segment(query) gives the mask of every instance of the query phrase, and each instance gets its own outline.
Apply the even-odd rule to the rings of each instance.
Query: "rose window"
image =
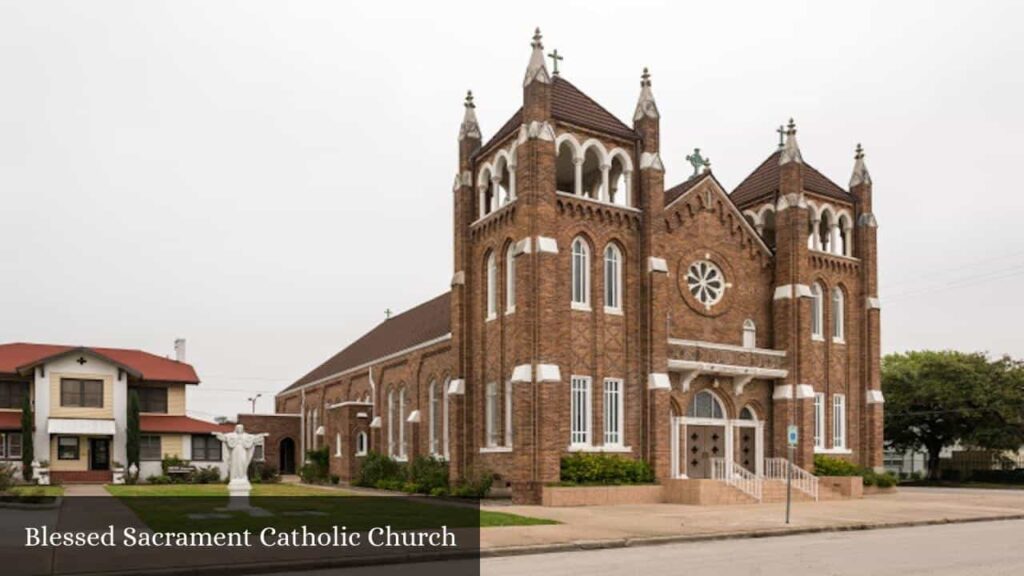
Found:
[[[725,281],[721,270],[714,264],[705,260],[695,262],[689,267],[686,278],[688,288],[695,299],[706,307],[711,307],[722,299],[725,289]]]

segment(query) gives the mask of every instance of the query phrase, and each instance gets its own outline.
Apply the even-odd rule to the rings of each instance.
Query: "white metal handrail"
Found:
[[[761,502],[763,494],[763,479],[734,462],[729,466],[724,458],[710,458],[712,479],[722,481]]]
[[[770,480],[776,480],[787,481],[787,473],[792,475],[792,483],[793,487],[807,494],[817,501],[819,493],[819,479],[809,472],[783,458],[766,458],[764,465],[764,477]]]

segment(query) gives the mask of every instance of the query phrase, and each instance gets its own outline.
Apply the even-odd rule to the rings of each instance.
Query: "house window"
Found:
[[[756,348],[756,326],[753,320],[748,319],[743,322],[743,333],[742,340],[744,348]]]
[[[495,318],[497,314],[497,268],[496,259],[493,252],[488,255],[486,266],[487,277],[486,282],[487,320]]]
[[[58,460],[78,460],[80,455],[79,437],[58,437]]]
[[[591,378],[586,376],[573,376],[571,380],[571,429],[570,444],[578,446],[591,444],[590,430],[592,421],[590,396],[591,392]]]
[[[845,325],[844,327],[845,318],[844,303],[845,299],[844,294],[841,288],[835,287],[832,293],[832,303],[833,341],[843,343],[845,338]]]
[[[22,457],[22,434],[19,432],[12,432],[4,434],[0,434],[0,460],[4,459],[17,460]]]
[[[814,400],[814,447],[822,450],[825,446],[824,438],[825,430],[825,393],[815,393]]]
[[[621,446],[623,442],[622,434],[623,412],[623,381],[619,379],[605,379],[604,384],[604,445]]]
[[[506,313],[510,313],[515,311],[516,295],[516,271],[515,248],[514,244],[510,244],[507,249],[505,262],[506,284],[505,290],[506,302]]]
[[[367,441],[367,436],[366,432],[359,432],[356,437],[356,450],[357,456],[362,456],[366,455],[368,442]]]
[[[335,457],[342,457],[342,448],[341,437],[340,433],[336,433],[335,452]]]
[[[139,411],[147,413],[161,413],[166,414],[168,411],[168,388],[134,388],[138,396],[139,406]]]
[[[61,380],[61,395],[60,399],[62,407],[78,407],[103,408],[103,380],[70,379],[66,378]]]
[[[222,443],[215,437],[211,435],[192,435],[192,461],[214,462],[222,460]]]
[[[145,461],[158,461],[162,459],[162,454],[161,437],[158,435],[141,435],[139,438],[139,459]]]
[[[498,442],[497,420],[498,416],[498,395],[496,382],[489,382],[486,386],[485,420],[486,444],[490,447],[497,446]]]
[[[833,447],[841,449],[846,447],[846,412],[845,395],[839,394],[834,394],[833,399]]]
[[[585,309],[589,309],[589,289],[590,281],[589,276],[590,272],[589,261],[589,248],[586,242],[581,238],[576,238],[572,244],[571,256],[572,260],[571,265],[571,269],[572,303],[574,307]]]
[[[439,445],[440,437],[439,430],[440,422],[438,385],[436,381],[432,381],[429,386],[429,442],[430,454],[435,455],[439,453]]]
[[[820,284],[814,283],[811,288],[811,332],[812,338],[819,339],[823,339],[823,292]]]
[[[24,400],[27,390],[27,383],[15,381],[0,381],[0,408],[13,409],[19,409],[23,407]]]
[[[262,442],[254,446],[253,456],[253,460],[259,462],[265,462],[265,446]]]
[[[604,294],[605,300],[604,305],[607,310],[617,311],[621,311],[622,305],[621,301],[622,283],[622,257],[621,252],[618,247],[613,244],[608,246],[605,251],[605,257]]]

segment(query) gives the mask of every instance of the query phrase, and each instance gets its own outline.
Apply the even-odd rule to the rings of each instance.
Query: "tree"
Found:
[[[32,464],[34,458],[33,425],[34,417],[29,394],[25,394],[23,402],[21,423],[22,445],[22,473],[24,481],[30,481],[33,473]]]
[[[138,395],[136,390],[130,390],[129,395],[129,401],[126,428],[126,455],[127,463],[126,465],[129,470],[134,463],[138,470],[140,459],[140,424]]]
[[[988,450],[1018,449],[1024,442],[1024,364],[1006,357],[992,361],[983,353],[966,353],[954,351],[919,351],[885,356],[882,366],[882,382],[885,399],[885,435],[888,446],[900,450],[927,450],[929,479],[937,479],[940,450],[957,443]]]

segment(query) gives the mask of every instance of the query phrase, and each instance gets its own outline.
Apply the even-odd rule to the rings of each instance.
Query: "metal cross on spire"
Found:
[[[559,75],[558,64],[559,62],[565,59],[559,54],[557,49],[554,49],[553,52],[547,55],[548,58],[552,59],[553,63],[553,75]]]
[[[710,160],[701,156],[699,148],[695,148],[693,154],[686,156],[686,160],[694,167],[694,174],[690,177],[697,176],[700,172],[701,168],[710,168]]]
[[[390,319],[393,313],[391,309],[389,308],[388,307],[385,311],[386,319]]]
[[[776,131],[779,135],[779,140],[778,147],[779,149],[783,148],[784,144],[784,137],[786,133],[785,126],[781,124]]]

